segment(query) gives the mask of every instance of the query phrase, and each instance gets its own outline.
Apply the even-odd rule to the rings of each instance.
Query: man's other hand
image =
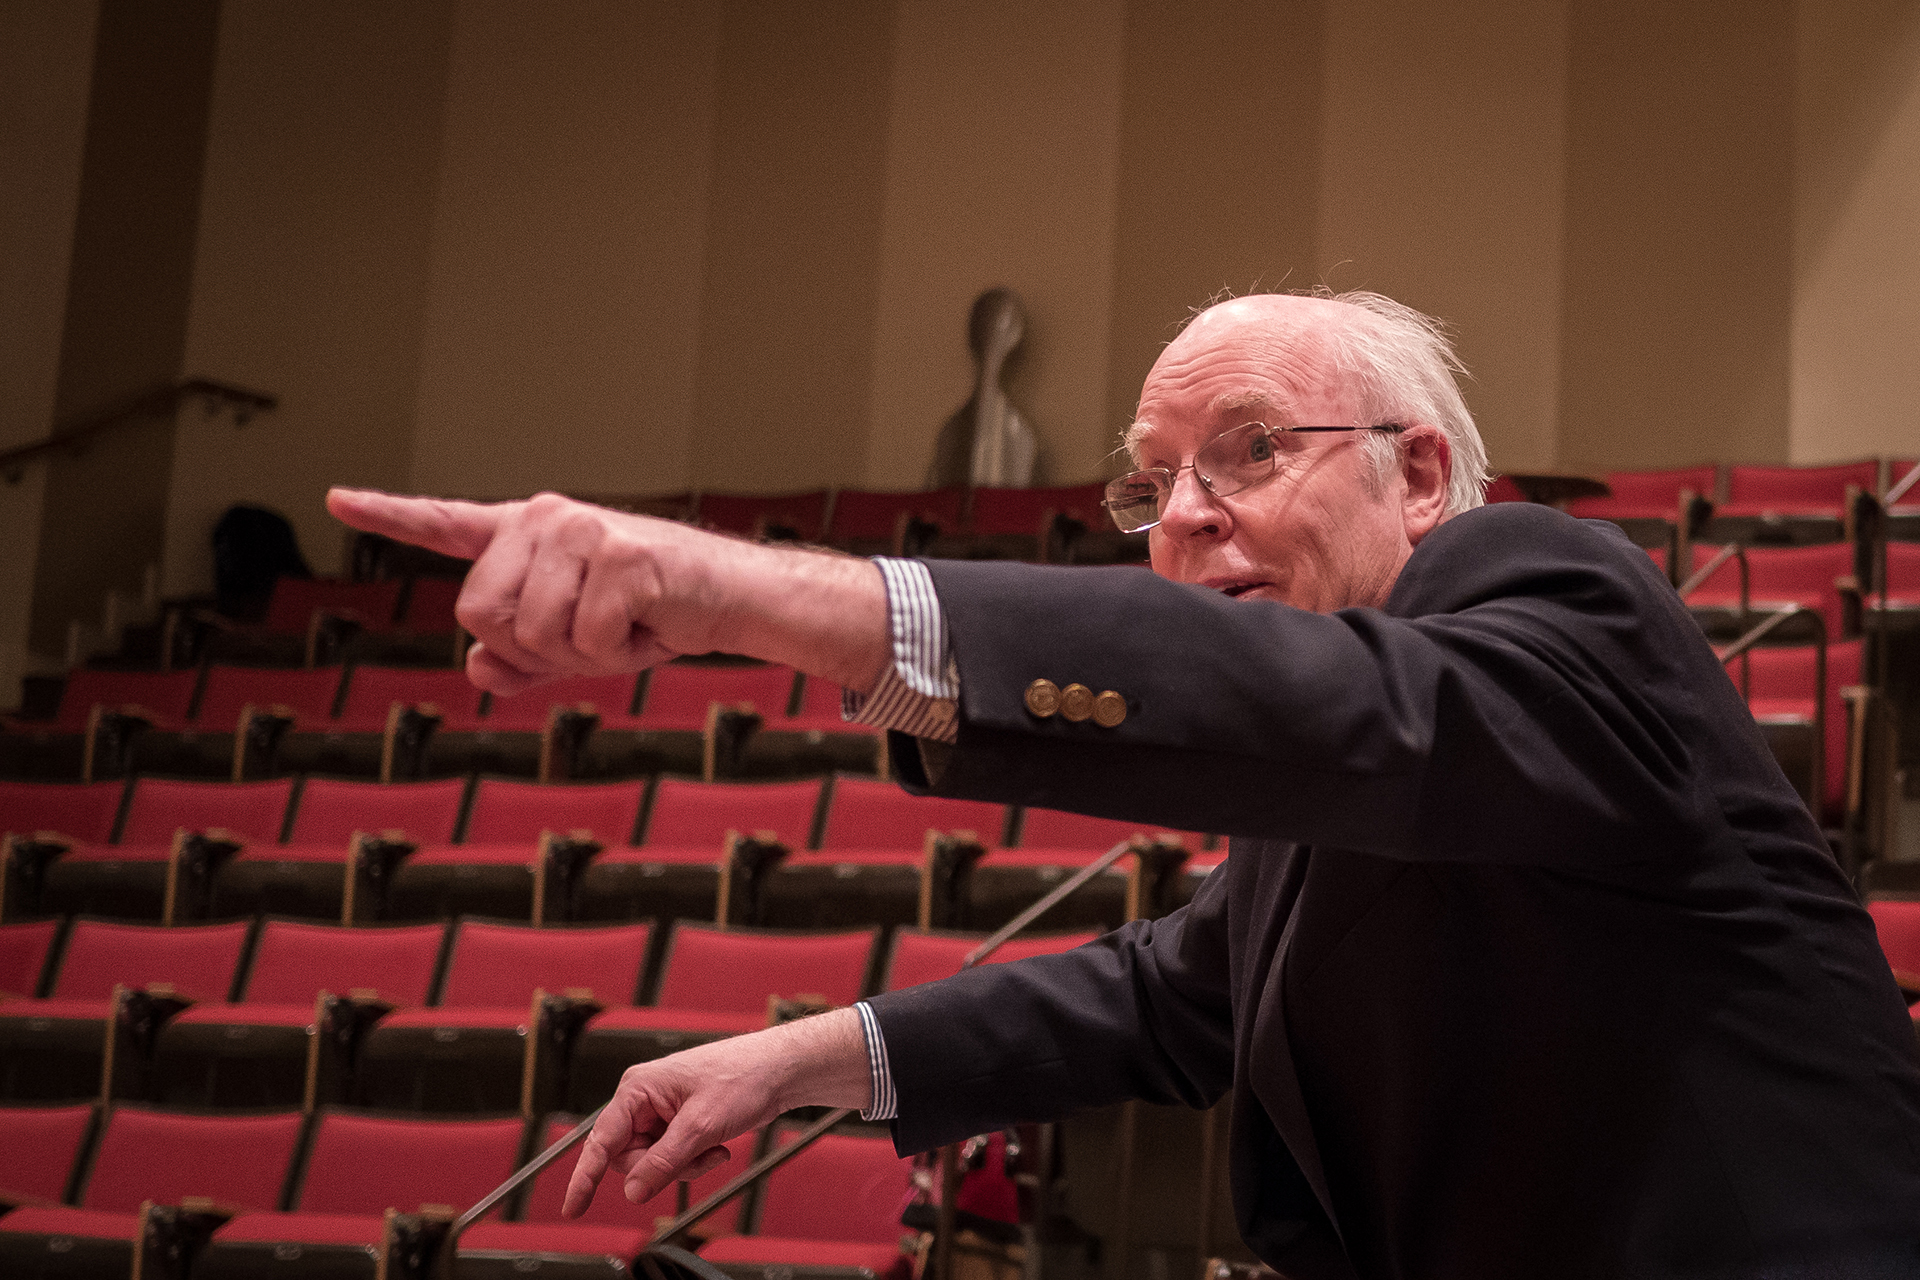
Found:
[[[690,1180],[720,1166],[728,1158],[724,1142],[772,1121],[782,1112],[801,1105],[870,1106],[871,1077],[857,1011],[842,1009],[759,1033],[707,1044],[627,1069],[616,1092],[585,1140],[564,1199],[563,1216],[575,1219],[587,1208],[602,1177],[611,1169],[619,1174],[627,1199],[641,1204],[680,1179]]]
[[[864,692],[889,658],[884,587],[870,562],[828,554],[767,547],[660,519],[618,512],[546,493],[525,501],[483,504],[334,487],[327,495],[328,510],[348,525],[474,562],[455,608],[460,622],[478,641],[468,653],[468,674],[480,687],[508,696],[556,676],[634,672],[683,653],[732,652],[785,663]]]

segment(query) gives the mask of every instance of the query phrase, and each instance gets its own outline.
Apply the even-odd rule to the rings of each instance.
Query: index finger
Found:
[[[387,494],[380,491],[334,487],[327,492],[327,507],[331,514],[353,528],[394,538],[457,558],[474,559],[484,552],[513,504],[488,504]]]
[[[623,1093],[617,1093],[608,1104],[583,1143],[563,1200],[562,1217],[570,1219],[579,1216],[591,1202],[599,1182],[615,1157],[632,1143],[633,1131],[632,1103]]]

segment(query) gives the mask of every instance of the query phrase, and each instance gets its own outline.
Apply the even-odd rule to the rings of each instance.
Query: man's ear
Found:
[[[1432,425],[1420,424],[1409,427],[1401,436],[1402,465],[1405,484],[1403,503],[1403,522],[1409,544],[1416,545],[1444,520],[1452,465],[1450,442],[1442,430]]]

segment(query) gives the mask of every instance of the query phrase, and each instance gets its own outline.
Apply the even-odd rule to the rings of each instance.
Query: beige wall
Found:
[[[1556,456],[1567,81],[1567,10],[1565,0],[1486,0],[1470,5],[1435,5],[1414,0],[1329,0],[1322,75],[1321,194],[1314,271],[1301,283],[1376,290],[1448,321],[1473,379],[1464,387],[1498,471],[1548,470]]]
[[[1127,8],[1113,261],[1113,299],[1105,425],[1115,433],[1130,423],[1143,378],[1161,349],[1198,305],[1221,292],[1310,285],[1320,187],[1319,121],[1321,108],[1323,30],[1320,4],[1246,5],[1229,0],[1130,0]],[[1260,67],[1257,92],[1222,92],[1223,68]]]
[[[871,342],[872,382],[863,405],[870,440],[862,476],[872,487],[911,488],[923,482],[940,425],[970,396],[976,369],[965,338],[969,308],[981,291],[1000,284],[1019,291],[1029,310],[1028,337],[1006,384],[1038,436],[1040,475],[1070,482],[1095,476],[1121,425],[1108,414],[1107,393],[1124,12],[1121,0],[1066,0],[1043,7],[1006,0],[902,0],[892,63],[892,101],[887,125],[884,221],[879,250],[879,306]]]
[[[1829,462],[1876,454],[1920,456],[1920,7],[1909,0],[1864,0],[1847,6],[1801,4],[1797,21],[1791,422],[1787,455],[1796,463]]]
[[[564,21],[530,22],[526,5],[500,0],[461,0],[452,41],[439,187],[434,209],[419,407],[408,485],[429,491],[506,497],[546,487],[602,492],[671,491],[687,484],[712,146],[720,6],[716,3],[580,3],[567,6]]]
[[[1573,0],[1570,48],[1559,463],[1574,470],[1670,466],[1713,460],[1787,460],[1792,167],[1793,13],[1789,0]]]
[[[24,445],[47,435],[52,423],[70,256],[78,198],[97,5],[40,0],[0,8],[0,190],[8,193],[0,202],[0,450]],[[46,466],[38,463],[23,468],[14,479],[0,480],[0,623],[0,708],[15,705],[19,676],[29,669],[28,632]]]
[[[167,523],[165,586],[173,594],[212,589],[210,532],[221,512],[233,502],[261,503],[288,515],[316,572],[338,569],[343,536],[321,505],[325,483],[404,486],[415,410],[429,228],[439,137],[450,6],[443,3],[287,6],[272,0],[224,0],[185,367],[279,395],[281,407],[240,429],[189,406],[180,416]]]
[[[100,221],[75,173],[92,6],[14,5],[5,12],[8,129],[0,160],[10,191],[0,278],[12,298],[0,393],[10,439],[141,376],[208,373],[281,394],[283,409],[240,430],[193,415],[130,452],[98,454],[90,483],[140,520],[149,488],[165,500],[165,585],[178,592],[208,585],[207,530],[227,503],[250,499],[287,510],[318,568],[336,567],[341,537],[319,506],[329,480],[500,496],[547,486],[602,491],[918,484],[939,426],[971,390],[963,318],[981,288],[1009,283],[1028,300],[1032,337],[1011,389],[1040,432],[1049,480],[1097,477],[1152,358],[1192,306],[1224,288],[1372,286],[1438,313],[1456,329],[1496,468],[1592,470],[1730,458],[1817,460],[1920,448],[1912,407],[1920,390],[1920,11],[1908,0],[1837,6],[1790,0],[1468,0],[1438,9],[1401,0],[1313,0],[1257,7],[1216,0],[833,0],[582,0],[546,21],[505,0],[310,6],[225,0],[204,159],[163,168],[172,209],[200,202],[187,287],[112,266],[187,226]],[[134,582],[154,539],[128,527],[40,548],[36,592],[72,585],[79,561],[110,554]],[[104,183],[145,183],[154,128],[102,156]],[[46,517],[28,480],[0,491],[0,519],[29,530],[14,577]],[[60,262],[69,243],[95,246],[70,300]],[[185,359],[163,360],[175,324],[186,324]],[[154,120],[186,121],[176,94]],[[135,280],[125,306],[102,282]],[[42,650],[65,626],[49,607]]]

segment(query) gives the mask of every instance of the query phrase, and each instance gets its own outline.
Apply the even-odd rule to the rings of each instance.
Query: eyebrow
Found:
[[[1246,391],[1224,394],[1213,399],[1209,405],[1210,413],[1217,414],[1249,409],[1271,409],[1288,410],[1292,406],[1285,396],[1264,389],[1252,389]]]

